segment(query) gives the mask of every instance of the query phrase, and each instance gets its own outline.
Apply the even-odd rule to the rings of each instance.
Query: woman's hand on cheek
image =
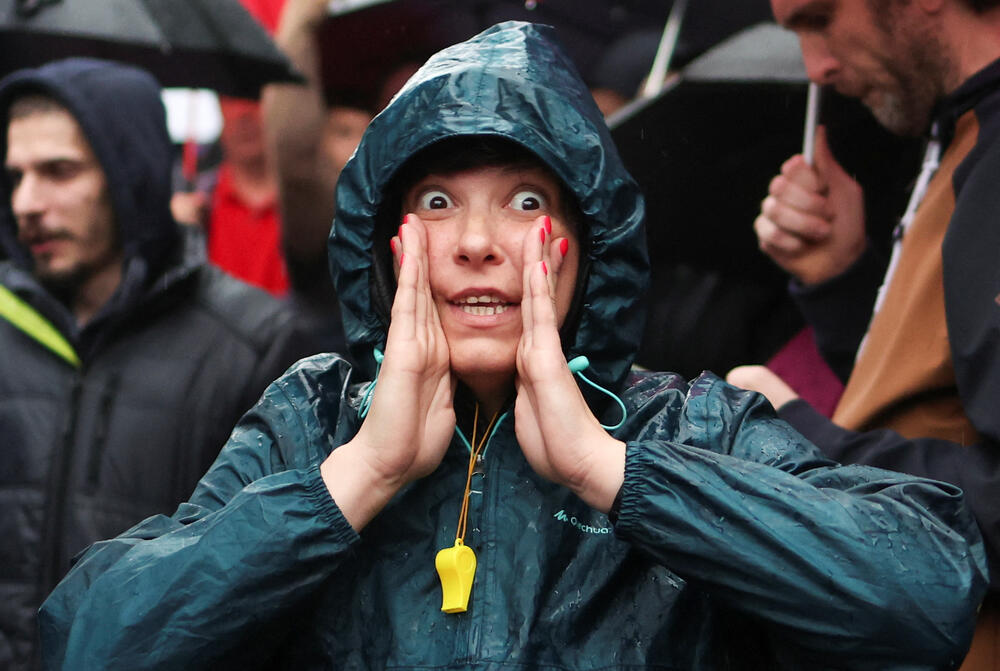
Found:
[[[411,214],[406,217],[398,235],[391,243],[398,279],[385,353],[369,411],[356,437],[346,445],[333,452],[324,465],[324,479],[348,520],[359,530],[402,486],[433,471],[441,461],[451,439],[455,424],[453,401],[455,382],[450,372],[449,350],[430,288],[426,247],[426,230],[419,218]],[[331,479],[353,479],[352,488],[362,500],[354,520],[331,485]],[[342,461],[335,474],[331,461],[346,450],[352,461]]]
[[[515,419],[517,437],[527,460],[535,471],[545,478],[569,488],[594,508],[605,511],[609,509],[622,483],[624,474],[624,444],[616,440],[605,431],[586,403],[569,369],[561,347],[554,298],[566,238],[550,239],[545,220],[540,220],[538,228],[531,231],[525,240],[523,250],[523,293],[521,305],[523,328],[516,359],[517,364]]]

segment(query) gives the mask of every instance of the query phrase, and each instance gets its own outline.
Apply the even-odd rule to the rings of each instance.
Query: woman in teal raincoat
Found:
[[[276,381],[237,426],[214,466],[172,517],[155,517],[89,550],[41,608],[42,643],[51,667],[73,669],[368,668],[727,669],[925,669],[957,667],[970,639],[973,617],[987,581],[979,534],[954,486],[868,468],[833,464],[777,418],[762,397],[730,387],[708,373],[689,383],[669,374],[629,372],[640,331],[646,270],[642,202],[587,91],[545,27],[508,22],[434,56],[371,125],[340,180],[329,256],[354,352],[370,369],[353,370],[335,354],[305,359]]]

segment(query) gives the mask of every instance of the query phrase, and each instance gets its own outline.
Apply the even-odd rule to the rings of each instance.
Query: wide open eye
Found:
[[[514,209],[524,211],[531,211],[543,209],[546,205],[545,197],[536,191],[528,190],[523,190],[516,193],[511,200],[510,204]]]
[[[449,196],[440,190],[429,190],[420,195],[419,203],[420,209],[430,210],[445,209],[452,206],[452,202]]]

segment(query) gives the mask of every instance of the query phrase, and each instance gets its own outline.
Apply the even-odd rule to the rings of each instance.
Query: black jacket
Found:
[[[0,240],[9,260],[0,263],[0,283],[54,326],[74,349],[81,363],[75,366],[5,319],[0,318],[0,576],[0,668],[7,670],[30,668],[36,655],[36,609],[70,566],[71,558],[93,542],[117,534],[153,513],[169,513],[189,495],[218,452],[236,421],[255,401],[265,386],[307,350],[280,302],[209,267],[198,253],[190,250],[169,212],[171,150],[157,84],[146,73],[97,61],[75,60],[13,75],[0,84],[0,108],[4,115],[14,93],[39,88],[65,103],[81,125],[106,173],[125,256],[123,281],[116,293],[92,320],[79,329],[70,310],[33,278],[25,251],[16,243],[8,183],[3,184]]]
[[[1000,225],[1000,189],[996,186],[1000,167],[1000,60],[973,76],[941,103],[936,117],[944,151],[947,147],[957,119],[967,113],[975,114],[980,128],[976,144],[951,176],[955,205],[942,248],[946,319],[957,388],[966,415],[981,437],[981,441],[968,447],[938,439],[908,439],[890,430],[855,432],[837,426],[800,399],[784,405],[778,413],[834,459],[846,463],[861,463],[951,482],[962,487],[986,540],[994,591],[998,589],[996,576],[1000,576],[1000,499],[996,496],[1000,482],[1000,274]],[[870,250],[848,272],[822,285],[808,288],[793,287],[793,292],[808,321],[816,327],[817,340],[828,362],[844,380],[851,371],[854,355],[865,332],[884,266]]]

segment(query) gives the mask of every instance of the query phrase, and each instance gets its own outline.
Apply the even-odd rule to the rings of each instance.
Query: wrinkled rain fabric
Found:
[[[384,344],[386,328],[372,302],[373,222],[384,186],[404,161],[423,146],[459,134],[494,134],[519,142],[543,159],[571,188],[590,221],[590,267],[579,330],[565,346],[568,357],[585,352],[593,364],[587,375],[622,395],[630,417],[613,435],[627,442],[626,472],[615,522],[531,471],[516,441],[512,417],[505,418],[487,447],[481,475],[474,478],[466,540],[479,560],[468,613],[444,615],[434,561],[437,550],[453,545],[469,452],[457,437],[434,473],[405,487],[360,534],[347,523],[320,477],[319,466],[331,450],[351,439],[359,428],[358,408],[367,386],[340,358],[324,354],[301,362],[271,386],[238,425],[225,449],[192,496],[172,517],[154,516],[120,537],[93,546],[41,609],[43,639],[51,668],[96,669],[340,668],[557,669],[932,669],[956,667],[968,644],[975,610],[985,589],[985,560],[978,532],[956,487],[865,467],[838,467],[776,417],[762,396],[736,389],[708,374],[688,383],[675,375],[627,371],[641,331],[639,296],[645,281],[641,198],[620,163],[599,113],[546,27],[508,22],[433,57],[374,122],[340,181],[330,260],[356,352]]]

